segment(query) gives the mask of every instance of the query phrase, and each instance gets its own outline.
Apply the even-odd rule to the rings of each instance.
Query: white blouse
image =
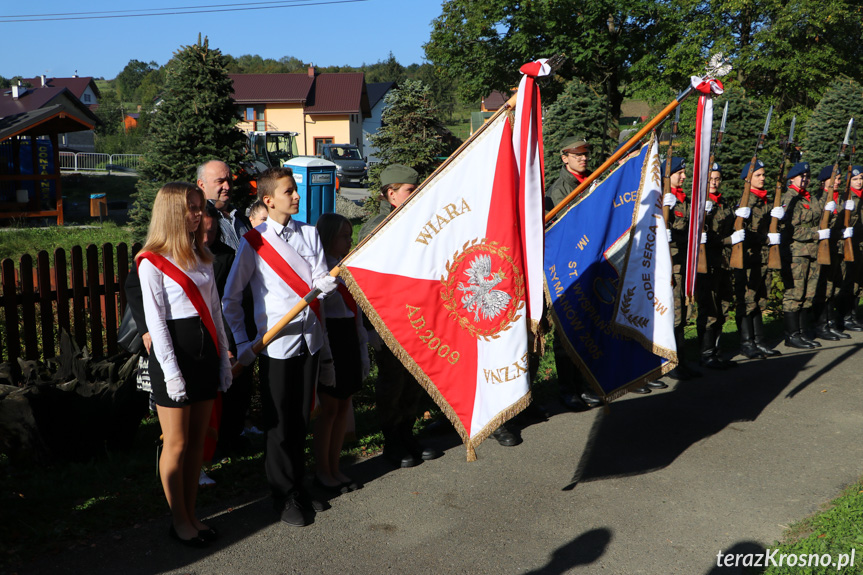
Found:
[[[152,341],[152,350],[164,373],[166,382],[182,377],[174,352],[171,337],[165,321],[199,316],[199,314],[183,289],[177,282],[165,275],[148,260],[140,259],[138,267],[146,322]],[[216,328],[218,340],[217,345],[220,356],[220,381],[231,377],[231,367],[228,355],[228,347],[222,319],[220,302],[215,283],[212,264],[199,264],[194,270],[183,270],[178,266],[197,286],[209,310]],[[166,259],[177,266],[175,260],[169,255],[163,254]]]

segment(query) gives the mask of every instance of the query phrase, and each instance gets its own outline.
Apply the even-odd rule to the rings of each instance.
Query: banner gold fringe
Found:
[[[530,390],[516,402],[501,412],[471,439],[454,410],[431,380],[394,337],[356,282],[347,266],[341,266],[340,272],[355,300],[369,319],[387,346],[425,390],[450,421],[466,445],[468,462],[476,460],[475,448],[501,425],[522,411],[531,402],[531,395]]]

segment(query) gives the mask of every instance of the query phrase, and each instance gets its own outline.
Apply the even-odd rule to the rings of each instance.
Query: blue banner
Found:
[[[544,267],[546,292],[556,326],[556,337],[561,338],[563,346],[595,390],[609,400],[623,395],[628,388],[636,387],[659,376],[670,368],[669,360],[652,353],[641,343],[620,333],[614,323],[616,306],[620,300],[621,278],[629,252],[630,230],[636,221],[637,209],[649,169],[647,161],[650,145],[644,145],[637,157],[630,158],[594,189],[582,193],[546,231]]]

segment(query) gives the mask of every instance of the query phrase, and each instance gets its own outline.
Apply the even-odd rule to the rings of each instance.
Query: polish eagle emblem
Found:
[[[493,289],[506,278],[504,271],[500,269],[496,272],[492,272],[492,261],[489,254],[479,254],[472,260],[467,269],[463,272],[469,279],[467,284],[459,282],[457,289],[464,293],[461,302],[465,310],[474,314],[474,321],[480,321],[480,315],[484,319],[494,319],[506,309],[512,297],[504,291]]]

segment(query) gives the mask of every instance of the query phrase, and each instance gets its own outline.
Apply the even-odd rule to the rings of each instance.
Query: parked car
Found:
[[[339,185],[343,187],[349,187],[353,186],[360,187],[364,186],[367,182],[368,172],[368,167],[367,160],[361,154],[357,146],[350,144],[323,144],[321,151],[321,157],[336,164],[336,174],[339,181]]]

